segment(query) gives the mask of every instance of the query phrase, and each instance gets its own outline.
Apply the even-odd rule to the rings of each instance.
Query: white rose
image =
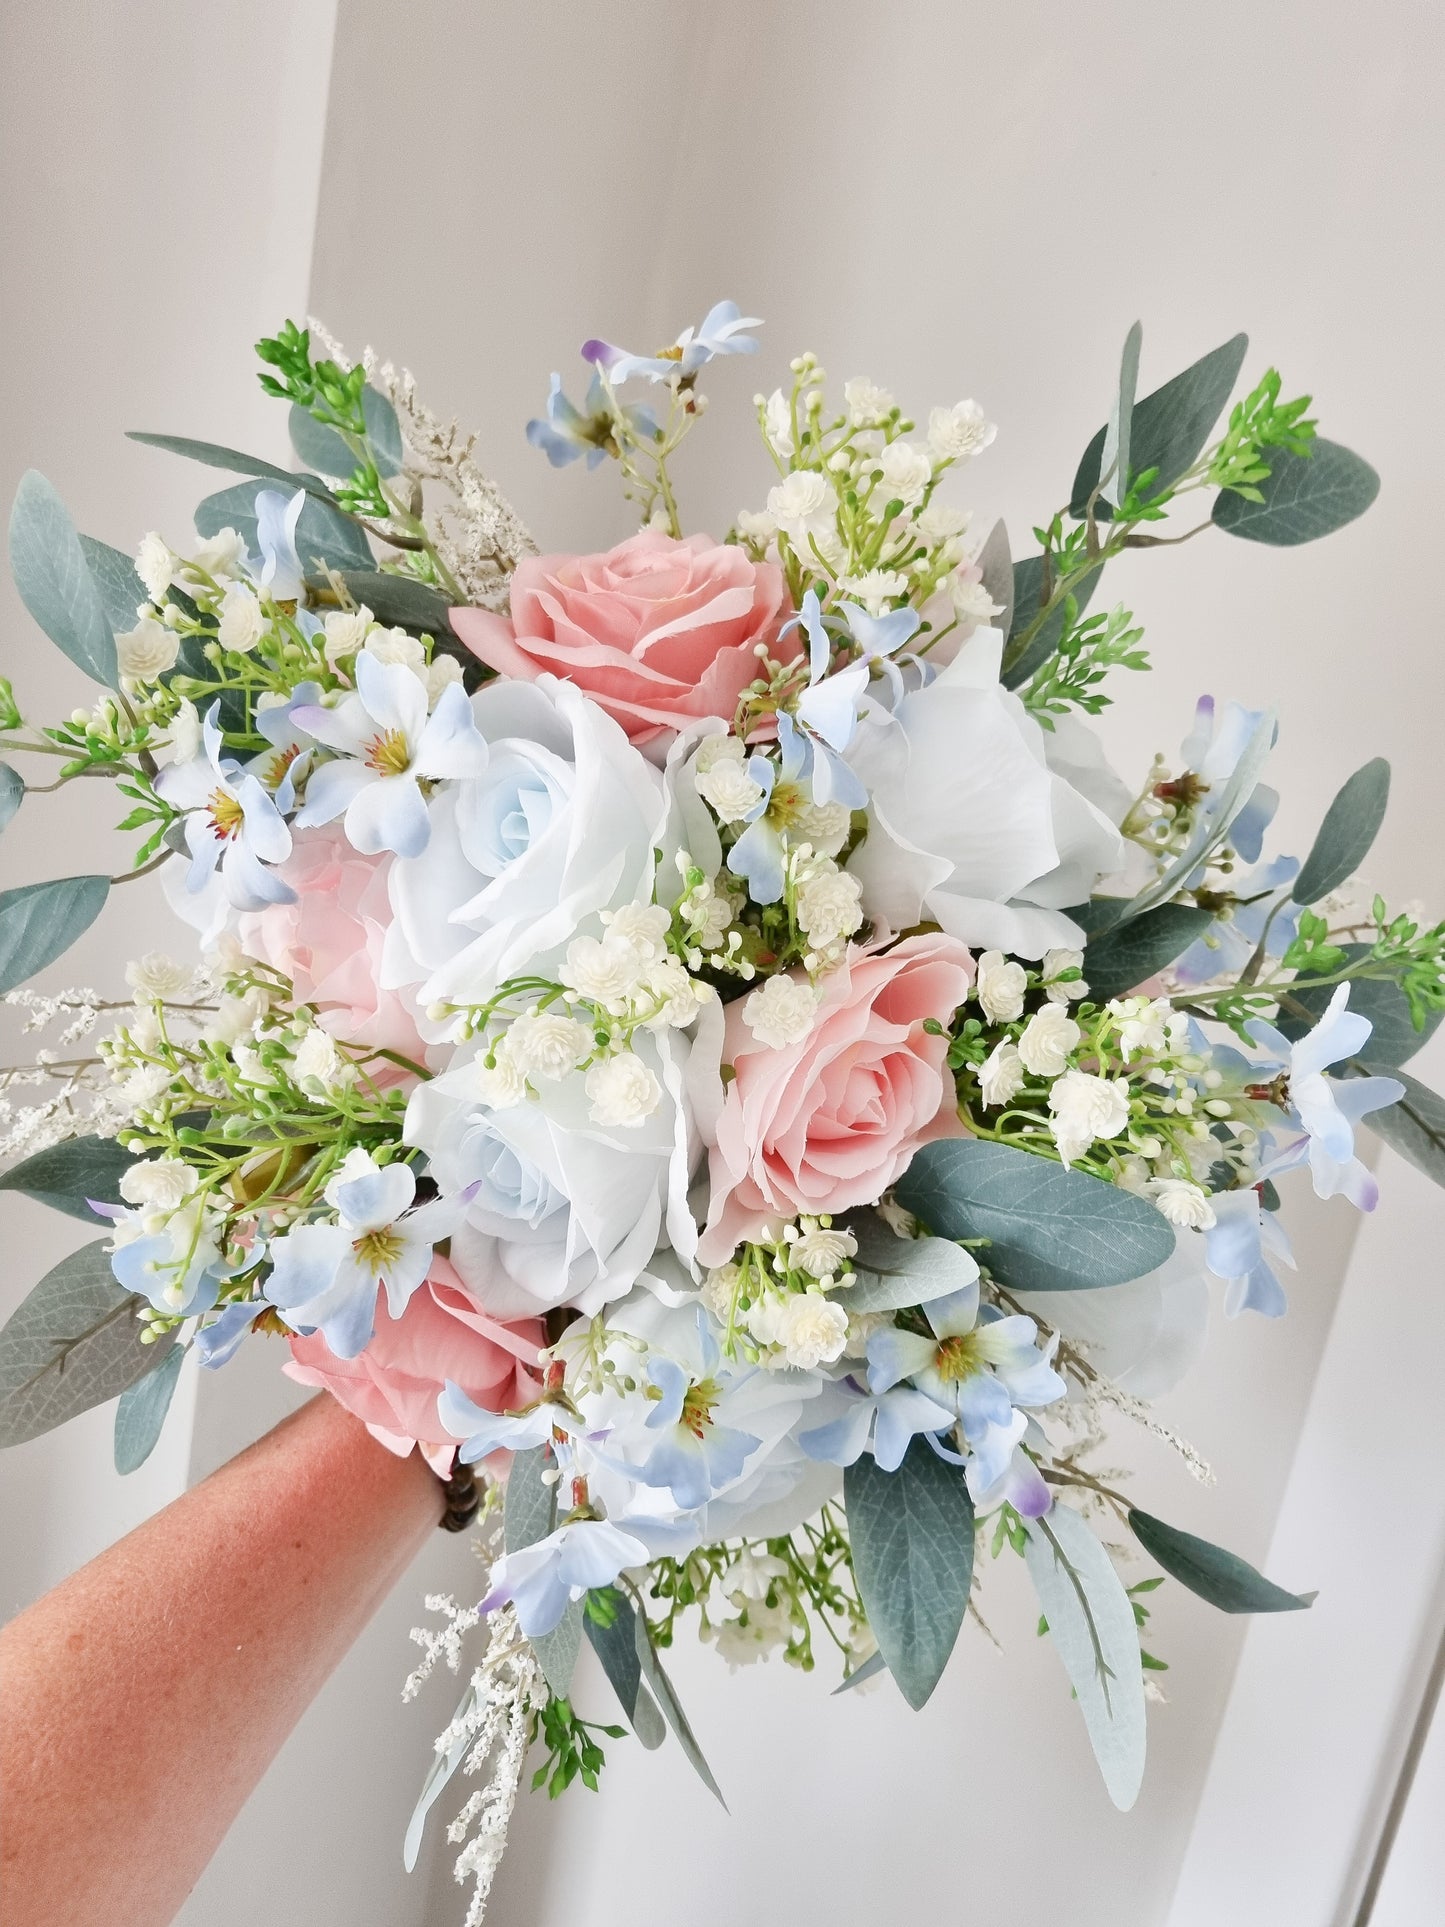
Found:
[[[936,407],[930,412],[927,439],[930,450],[939,461],[965,461],[992,444],[996,434],[996,425],[988,422],[977,403],[970,399],[948,407]]]
[[[162,952],[151,952],[125,966],[125,979],[138,1001],[175,1000],[190,986],[194,973],[191,967],[177,962]]]
[[[1083,968],[1084,951],[1071,948],[1050,948],[1045,954],[1041,964],[1041,974],[1049,1001],[1066,1003],[1087,996],[1088,984],[1081,977],[1064,982],[1057,981],[1063,972]]]
[[[1017,1047],[1009,1040],[1000,1040],[978,1071],[981,1093],[986,1107],[997,1107],[1009,1103],[1025,1083],[1025,1070]]]
[[[764,434],[775,453],[786,458],[794,452],[790,399],[776,388],[769,396],[764,406]]]
[[[783,1347],[789,1365],[805,1370],[815,1370],[819,1365],[836,1361],[843,1353],[848,1337],[848,1316],[843,1306],[817,1293],[809,1292],[791,1296],[784,1301],[777,1324],[775,1341]]]
[[[175,665],[179,651],[179,639],[173,631],[151,617],[146,617],[132,630],[116,635],[117,663],[121,676],[129,682],[154,682]]]
[[[584,1023],[554,1011],[534,1010],[516,1018],[508,1033],[508,1052],[519,1069],[528,1077],[556,1080],[567,1076],[591,1055],[595,1046],[592,1030]]]
[[[218,622],[218,640],[223,650],[246,653],[254,649],[265,632],[266,622],[259,600],[250,589],[239,583],[232,583],[226,590],[221,603]]]
[[[696,773],[694,779],[697,790],[723,823],[743,822],[763,799],[764,791],[740,762],[720,759],[707,770]]]
[[[152,602],[162,602],[174,576],[177,558],[158,533],[151,531],[145,535],[138,550],[135,565],[137,573],[145,587]]]
[[[878,709],[857,733],[846,757],[869,793],[868,833],[848,861],[864,885],[864,912],[877,923],[904,930],[931,919],[959,942],[1036,959],[1049,947],[1078,944],[1081,932],[1063,911],[1089,898],[1095,881],[1119,868],[1123,844],[1114,823],[1050,766],[1044,733],[1015,696],[998,683],[1004,637],[997,628],[979,628],[931,683],[895,699],[889,716]]]
[[[886,421],[896,405],[894,398],[890,392],[865,378],[854,377],[844,383],[844,399],[850,422],[855,427],[875,427]]]
[[[362,648],[373,625],[373,618],[370,609],[363,605],[357,609],[332,611],[325,616],[323,649],[327,663],[334,668],[341,659],[352,656]]]
[[[999,950],[989,950],[978,958],[975,993],[986,1017],[993,1022],[1012,1022],[1022,1015],[1028,975],[1022,965],[1005,958]]]
[[[167,1157],[144,1160],[132,1165],[122,1174],[118,1187],[122,1198],[129,1204],[166,1212],[176,1209],[195,1189],[199,1180],[197,1171],[182,1160]]]
[[[657,1109],[662,1097],[661,1086],[652,1071],[635,1053],[624,1051],[603,1059],[590,1068],[585,1079],[585,1089],[591,1105],[590,1115],[593,1122],[604,1127],[638,1127]]]
[[[1079,1025],[1057,1005],[1047,1004],[1030,1018],[1018,1041],[1018,1052],[1025,1067],[1032,1075],[1053,1078],[1065,1070],[1070,1054],[1078,1045],[1082,1035]]]
[[[1158,1179],[1149,1184],[1149,1192],[1156,1207],[1173,1226],[1183,1229],[1208,1230],[1216,1224],[1216,1214],[1208,1196],[1199,1185],[1181,1179]]]
[[[1113,1138],[1126,1128],[1130,1117],[1128,1080],[1113,1080],[1077,1070],[1066,1071],[1050,1088],[1049,1100],[1054,1138],[1066,1165],[1096,1140]]]
[[[191,566],[215,578],[236,577],[243,571],[248,551],[244,537],[233,528],[223,527],[213,536],[201,542],[190,559]]]
[[[814,470],[793,472],[770,490],[766,508],[779,529],[786,533],[796,547],[807,553],[809,536],[819,539],[820,548],[825,535],[836,539],[836,505],[832,489],[823,475]]]
[[[823,947],[852,934],[862,923],[861,886],[856,878],[844,872],[834,869],[804,880],[796,890],[797,921],[814,947]]]
[[[601,941],[590,937],[578,937],[569,946],[559,973],[561,981],[585,998],[619,1015],[625,1008],[627,999],[643,976],[643,960],[635,947],[622,935],[610,931]]]
[[[816,993],[807,981],[781,975],[770,978],[746,999],[743,1011],[744,1019],[758,1042],[771,1048],[781,1048],[801,1041],[811,1030],[818,1005]]]
[[[443,783],[430,800],[431,836],[423,854],[391,865],[388,882],[394,921],[387,935],[386,980],[393,985],[419,984],[417,1003],[481,1003],[510,978],[531,974],[553,979],[570,942],[580,934],[601,935],[600,913],[652,898],[655,848],[661,844],[665,807],[661,776],[628,740],[618,724],[569,683],[532,684],[499,679],[472,696],[472,712],[493,753],[483,776]]]
[[[843,1227],[826,1227],[815,1224],[790,1244],[788,1254],[791,1265],[819,1279],[835,1278],[844,1262],[857,1254],[857,1238],[852,1232]]]
[[[933,465],[926,451],[916,445],[903,441],[895,441],[880,451],[877,457],[877,465],[882,471],[881,490],[884,500],[898,499],[908,508],[921,502],[933,478]]]
[[[464,679],[462,666],[452,655],[438,652],[424,671],[424,679],[427,687],[429,707],[434,708],[446,688],[455,683],[462,683]]]
[[[1117,1022],[1121,1049],[1126,1063],[1140,1053],[1164,1053],[1169,1041],[1169,1025],[1174,1014],[1167,1000],[1133,997],[1123,1000],[1113,1000],[1106,1006]]]

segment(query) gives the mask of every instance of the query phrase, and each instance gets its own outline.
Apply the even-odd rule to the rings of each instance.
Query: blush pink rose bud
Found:
[[[387,877],[392,858],[362,855],[353,849],[339,825],[294,833],[292,854],[277,872],[296,892],[296,901],[241,916],[238,935],[245,953],[277,969],[292,981],[296,1002],[318,1005],[321,1025],[339,1040],[390,1049],[417,1062],[425,1061],[425,1049],[411,1009],[400,993],[380,988],[381,964],[386,931],[392,920]],[[379,1083],[395,1082],[405,1073],[383,1062],[367,1072]]]
[[[539,1397],[538,1352],[545,1340],[540,1320],[503,1324],[483,1312],[447,1260],[437,1255],[429,1277],[412,1296],[399,1320],[390,1317],[384,1292],[379,1296],[375,1332],[368,1346],[354,1359],[340,1359],[331,1353],[320,1333],[290,1338],[292,1357],[284,1372],[297,1382],[325,1389],[365,1423],[377,1441],[402,1457],[415,1445],[443,1477],[450,1469],[457,1443],[439,1422],[436,1403],[446,1381],[451,1379],[479,1405],[493,1411],[517,1410]]]
[[[779,661],[792,661],[800,652],[796,629],[780,642],[779,629],[792,613],[778,566],[752,562],[739,547],[720,545],[700,534],[679,541],[656,529],[645,529],[602,555],[533,557],[520,562],[511,583],[511,620],[474,607],[451,611],[455,633],[483,661],[503,676],[531,680],[546,672],[572,682],[617,720],[635,743],[645,744],[703,717],[732,718],[742,693],[759,672],[755,646],[763,642]]]
[[[921,1144],[962,1132],[947,1057],[949,1037],[924,1030],[925,1019],[946,1026],[963,1003],[974,975],[973,956],[959,941],[941,934],[910,937],[885,952],[857,952],[824,979],[824,996],[807,1037],[789,1046],[769,1047],[752,1038],[739,1001],[728,1006],[724,1059],[734,1067],[710,1152],[711,1211],[697,1254],[707,1264],[725,1263],[742,1239],[759,1235],[770,1218],[843,1211],[872,1203],[900,1176]]]

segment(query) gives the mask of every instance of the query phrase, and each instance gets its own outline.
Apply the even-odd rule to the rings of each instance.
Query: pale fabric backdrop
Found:
[[[714,405],[680,468],[688,518],[719,531],[768,486],[746,403],[810,346],[838,380],[866,372],[916,411],[972,393],[1002,426],[956,498],[1010,524],[1016,549],[1066,495],[1078,452],[1103,417],[1124,331],[1142,317],[1148,387],[1244,326],[1252,375],[1272,361],[1319,398],[1324,431],[1366,453],[1385,477],[1377,510],[1322,546],[1280,553],[1216,537],[1114,566],[1102,595],[1137,609],[1157,667],[1103,723],[1117,765],[1132,777],[1179,741],[1200,691],[1282,704],[1280,845],[1301,849],[1340,778],[1374,753],[1395,763],[1393,812],[1368,871],[1382,889],[1445,905],[1436,782],[1439,680],[1432,556],[1442,511],[1440,390],[1432,375],[1442,275],[1436,224],[1442,142],[1433,88],[1445,33],[1429,7],[1328,5],[954,4],[555,4],[278,0],[200,9],[136,0],[120,11],[68,1],[6,20],[4,486],[40,465],[91,532],[128,546],[153,523],[177,540],[210,477],[119,440],[125,426],[169,428],[279,455],[283,413],[254,388],[248,343],[308,303],[355,352],[368,342],[414,368],[432,405],[481,431],[481,452],[546,546],[600,546],[629,527],[608,474],[552,473],[521,436],[554,367],[580,387],[576,345],[593,331],[648,349],[726,293],[767,318],[762,354],[708,379]],[[770,1914],[863,1923],[903,1911],[1092,1927],[1341,1921],[1409,1696],[1441,1545],[1437,1504],[1404,1503],[1391,1545],[1392,1622],[1363,1579],[1358,1524],[1310,1495],[1354,1476],[1362,1509],[1406,1444],[1430,1451],[1428,1372],[1395,1416],[1385,1354],[1438,1291],[1439,1197],[1387,1156],[1380,1165],[1401,1217],[1376,1221],[1351,1265],[1356,1220],[1343,1203],[1291,1212],[1301,1263],[1286,1321],[1217,1322],[1206,1359],[1163,1409],[1219,1472],[1204,1492],[1159,1447],[1121,1439],[1146,1504],[1325,1594],[1312,1616],[1250,1633],[1241,1690],[1224,1716],[1245,1630],[1168,1586],[1158,1596],[1152,1643],[1172,1664],[1137,1812],[1115,1815],[1015,1564],[1001,1564],[986,1606],[1006,1658],[970,1629],[931,1707],[914,1717],[890,1691],[832,1702],[830,1669],[740,1673],[684,1641],[671,1664],[732,1809],[721,1815],[675,1753],[615,1744],[601,1796],[526,1805],[493,1904],[502,1927],[615,1926],[658,1907],[711,1927]],[[397,1842],[448,1689],[418,1713],[395,1703],[420,1592],[474,1582],[465,1549],[437,1540],[317,1704],[243,1816],[182,1918],[201,1927],[256,1919],[449,1923],[459,1906],[438,1841],[407,1882]],[[0,1459],[0,1604],[16,1607],[268,1424],[290,1393],[262,1347],[179,1409],[152,1466],[125,1484],[108,1471],[108,1412]],[[74,796],[33,800],[3,846],[7,881],[121,861]],[[120,957],[162,939],[155,900],[129,902],[51,976],[112,986]],[[6,588],[5,666],[37,708],[81,695]],[[15,1269],[0,1289],[6,1311],[80,1229],[6,1199]],[[1376,1921],[1425,1927],[1429,1831]],[[1364,1704],[1354,1728],[1331,1716],[1343,1672]],[[1349,1397],[1365,1370],[1374,1400],[1368,1441]],[[1249,1723],[1292,1664],[1295,1699]],[[606,1689],[584,1668],[578,1697],[603,1718]]]

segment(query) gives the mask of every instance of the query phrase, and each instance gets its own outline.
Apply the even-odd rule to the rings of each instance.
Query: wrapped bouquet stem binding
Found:
[[[1137,327],[1070,490],[1019,555],[965,505],[996,429],[971,399],[913,416],[869,379],[833,383],[807,353],[755,404],[762,448],[756,499],[721,536],[685,530],[672,457],[703,411],[702,380],[736,382],[760,325],[725,301],[652,356],[589,340],[581,401],[557,378],[527,437],[552,464],[614,468],[642,526],[606,554],[541,553],[458,434],[419,403],[410,377],[291,324],[259,345],[265,388],[289,405],[296,469],[167,434],[138,439],[239,478],[201,502],[183,548],[149,533],[134,559],[75,531],[50,484],[27,475],[10,521],[11,568],[38,627],[99,685],[94,705],[46,722],[5,684],[0,799],[12,836],[44,833],[44,790],[82,779],[137,846],[127,877],[71,876],[0,895],[2,986],[48,1045],[5,1075],[8,1185],[90,1222],[94,1237],[39,1284],[0,1337],[0,1439],[13,1444],[116,1396],[116,1463],[146,1457],[188,1351],[210,1372],[255,1341],[356,1412],[390,1450],[478,1466],[487,1489],[476,1597],[437,1601],[417,1680],[440,1663],[466,1680],[405,1846],[455,1773],[476,1777],[452,1829],[479,1920],[518,1787],[595,1785],[612,1735],[676,1741],[714,1784],[661,1657],[688,1624],[735,1666],[772,1653],[927,1702],[998,1561],[1023,1560],[1114,1801],[1131,1805],[1145,1764],[1149,1592],[1167,1578],[1231,1613],[1307,1606],[1233,1555],[1146,1511],[1096,1459],[1107,1426],[1129,1420],[1210,1476],[1158,1407],[1201,1345],[1211,1296],[1231,1315],[1281,1316],[1291,1252],[1276,1211],[1286,1183],[1367,1211],[1378,1187],[1356,1144],[1362,1123],[1440,1180],[1445,1106],[1400,1068],[1440,1021],[1444,932],[1353,884],[1385,812],[1389,769],[1376,757],[1349,774],[1302,861],[1271,846],[1273,710],[1203,695],[1174,754],[1120,777],[1088,722],[1149,666],[1139,621],[1100,592],[1116,556],[1196,537],[1289,546],[1330,534],[1371,504],[1377,478],[1267,372],[1239,398],[1242,335],[1140,398]],[[191,948],[137,959],[109,992],[23,990],[100,916],[112,888],[157,869]],[[618,1707],[574,1709],[572,1674],[585,1636]]]

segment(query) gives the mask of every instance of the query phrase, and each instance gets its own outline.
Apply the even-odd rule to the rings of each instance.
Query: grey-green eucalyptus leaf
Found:
[[[15,816],[23,799],[26,787],[23,779],[13,767],[0,761],[0,830],[4,829]]]
[[[403,1843],[403,1860],[405,1871],[411,1873],[415,1868],[429,1810],[460,1767],[477,1735],[465,1731],[465,1724],[476,1707],[477,1690],[474,1682],[469,1682],[456,1709],[451,1723],[456,1735],[445,1750],[435,1754],[424,1778],[417,1802],[409,1821]]]
[[[896,1198],[935,1234],[949,1239],[990,1241],[978,1255],[1000,1281],[1017,1290],[1057,1291],[1116,1285],[1146,1274],[1165,1262],[1175,1250],[1174,1231],[1152,1203],[1090,1174],[1066,1168],[1044,1156],[984,1140],[950,1139],[923,1146],[896,1187]]]
[[[227,447],[189,438],[129,430],[128,439],[178,455],[204,465],[274,483],[285,492],[292,493],[299,487],[323,502],[333,503],[335,498],[329,486],[315,475],[290,471],[264,459],[246,454]]]
[[[962,1468],[944,1462],[924,1440],[915,1438],[896,1472],[886,1473],[867,1452],[844,1471],[844,1499],[856,1577],[868,1621],[890,1672],[912,1708],[921,1709],[933,1692],[956,1643],[968,1602],[975,1545],[974,1511]]]
[[[633,1732],[645,1749],[655,1750],[666,1737],[666,1725],[655,1700],[643,1682],[636,1624],[636,1610],[631,1600],[617,1588],[611,1590],[618,1609],[613,1622],[605,1627],[584,1611],[584,1630],[610,1682]]]
[[[64,953],[98,917],[111,888],[108,877],[94,875],[59,879],[0,892],[0,994],[12,990]]]
[[[1147,1741],[1143,1681],[1137,1629],[1132,1604],[1105,1549],[1078,1513],[1058,1504],[1042,1518],[1026,1521],[1025,1558],[1051,1637],[1073,1687],[1111,1800],[1123,1812],[1133,1807],[1142,1781]]]
[[[1336,443],[1316,437],[1307,455],[1295,455],[1279,448],[1264,453],[1272,471],[1258,486],[1263,501],[1253,503],[1230,489],[1219,492],[1211,516],[1215,525],[1231,535],[1273,546],[1294,546],[1321,538],[1348,524],[1366,511],[1378,496],[1380,481],[1377,472],[1358,455]]]
[[[122,1291],[113,1277],[104,1239],[83,1247],[51,1270],[27,1296],[0,1333],[0,1446],[12,1446],[39,1435],[120,1394],[158,1363],[160,1346],[141,1344],[140,1297]]]
[[[1114,403],[1106,428],[1101,458],[1101,498],[1116,507],[1128,492],[1130,469],[1132,420],[1135,403],[1140,352],[1142,343],[1142,326],[1137,320],[1129,330],[1122,354],[1119,380]]]
[[[1171,488],[1198,458],[1238,379],[1249,338],[1240,333],[1134,404],[1132,412],[1129,463],[1135,475],[1152,468],[1158,471],[1150,496]],[[1071,492],[1070,513],[1082,518],[1089,495],[1099,481],[1106,429],[1098,430],[1080,461]],[[1096,504],[1097,519],[1107,520],[1111,512],[1106,504]]]
[[[384,571],[347,569],[338,571],[355,603],[366,606],[380,623],[438,637],[451,635],[448,599],[442,592],[423,582]],[[315,591],[318,604],[325,603],[330,593],[330,586],[323,577],[308,582],[308,588]]]
[[[1127,1522],[1146,1551],[1166,1573],[1219,1610],[1235,1615],[1308,1609],[1317,1594],[1295,1594],[1275,1585],[1241,1558],[1203,1539],[1173,1527],[1140,1510],[1130,1509]]]
[[[91,572],[78,535],[59,495],[44,477],[32,469],[23,476],[15,497],[9,527],[10,561],[16,587],[30,615],[63,653],[96,682],[113,689],[119,684],[114,635],[102,595]]]
[[[357,458],[337,431],[317,421],[301,406],[293,404],[288,419],[289,438],[298,457],[306,465],[334,478],[348,478],[358,466]],[[367,429],[367,442],[378,472],[384,479],[396,475],[402,467],[403,453],[399,423],[391,403],[370,385],[362,392],[362,406]]]
[[[991,620],[1008,637],[1012,624],[1014,597],[1014,575],[1007,529],[1002,519],[995,522],[976,559],[981,572],[981,581],[991,600],[1002,611]]]
[[[1390,764],[1378,756],[1365,764],[1348,779],[1330,805],[1309,854],[1290,892],[1294,902],[1311,906],[1356,873],[1373,844],[1387,808],[1390,786]]]
[[[1405,1087],[1405,1095],[1395,1104],[1370,1113],[1364,1120],[1369,1129],[1438,1185],[1445,1186],[1445,1099],[1398,1068],[1391,1072]]]
[[[504,1548],[509,1554],[548,1537],[557,1524],[557,1485],[543,1481],[543,1471],[556,1469],[555,1455],[545,1445],[515,1454],[507,1482],[503,1519]],[[583,1607],[580,1601],[571,1603],[554,1631],[530,1639],[550,1688],[560,1698],[568,1695],[582,1636]]]
[[[114,1139],[90,1135],[63,1140],[32,1155],[0,1174],[0,1190],[11,1190],[31,1197],[58,1211],[94,1225],[96,1217],[87,1201],[117,1205],[122,1202],[118,1188],[121,1175],[137,1160]]]
[[[121,1393],[116,1412],[114,1439],[114,1461],[117,1472],[126,1475],[138,1469],[146,1461],[158,1440],[171,1403],[185,1356],[185,1347],[174,1343],[152,1370]]]
[[[1348,1002],[1350,1010],[1369,1019],[1373,1028],[1357,1060],[1370,1070],[1394,1072],[1429,1042],[1445,1015],[1440,1009],[1426,1012],[1423,1027],[1417,1028],[1405,993],[1390,979],[1361,977],[1352,980]],[[1337,987],[1329,984],[1313,985],[1307,977],[1290,982],[1276,1025],[1287,1038],[1297,1040],[1323,1015]],[[1368,945],[1343,945],[1345,971],[1369,957]]]
[[[858,1243],[853,1284],[838,1290],[838,1302],[850,1312],[871,1313],[922,1305],[968,1286],[978,1275],[978,1263],[957,1244],[941,1237],[899,1238],[879,1219],[869,1212],[850,1224]]]
[[[1092,999],[1098,1003],[1127,994],[1181,955],[1213,922],[1212,911],[1181,904],[1163,904],[1090,940],[1086,948],[1083,971]]]
[[[372,570],[376,564],[363,530],[338,510],[311,494],[301,512],[296,533],[296,548],[303,572],[312,572],[321,564],[338,569]],[[256,497],[261,487],[251,481],[206,497],[194,511],[195,528],[203,536],[213,536],[223,527],[235,528],[253,553],[258,551]],[[292,494],[304,485],[300,476],[292,476],[286,484],[275,484],[280,491]]]
[[[876,1678],[879,1674],[887,1670],[887,1664],[881,1651],[875,1650],[871,1655],[852,1671],[842,1683],[834,1689],[831,1696],[837,1697]]]
[[[676,1736],[685,1755],[703,1782],[727,1812],[726,1802],[697,1741],[670,1680],[665,1672],[650,1633],[645,1614],[638,1611],[634,1621],[636,1648],[643,1680]]]
[[[1029,627],[1039,615],[1043,604],[1043,557],[1029,557],[1013,564],[1013,594],[1011,620],[1002,661],[1001,682],[1010,689],[1021,687],[1056,651],[1063,632],[1065,609],[1062,600],[1045,619],[1031,639],[1024,641]],[[1071,589],[1080,615],[1088,607],[1102,576],[1101,564],[1074,584]]]
[[[136,571],[131,557],[108,544],[82,533],[78,538],[87,564],[94,580],[113,631],[120,634],[134,628],[138,622],[140,607],[149,601],[148,592]]]

